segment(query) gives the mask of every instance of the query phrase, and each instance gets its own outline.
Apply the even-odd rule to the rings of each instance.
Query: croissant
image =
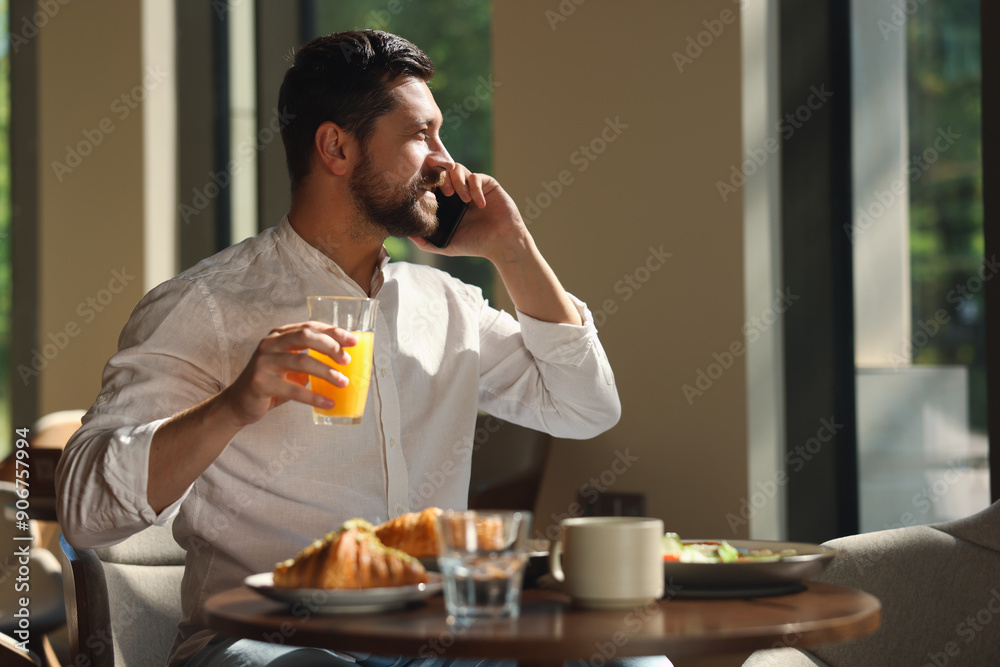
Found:
[[[402,551],[416,558],[434,557],[440,554],[436,530],[436,524],[444,511],[433,506],[418,513],[407,513],[375,527],[375,533],[384,544]],[[477,550],[498,550],[504,548],[503,522],[499,517],[485,516],[478,520],[476,526],[476,534]]]
[[[439,552],[436,531],[436,518],[443,513],[440,508],[432,507],[417,513],[413,512],[404,514],[375,527],[375,533],[382,542],[386,545],[404,552],[416,558],[436,557]]]
[[[358,589],[426,583],[430,580],[423,566],[419,561],[403,552],[383,545],[371,530],[371,525],[361,520],[353,520],[346,523],[340,530],[332,532],[307,547],[294,558],[277,564],[273,573],[275,586],[329,589]]]

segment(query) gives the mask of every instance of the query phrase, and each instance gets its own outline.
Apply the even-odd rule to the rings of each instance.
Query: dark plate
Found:
[[[783,557],[779,560],[770,562],[694,563],[664,562],[664,571],[667,597],[728,597],[784,594],[804,589],[804,583],[824,570],[839,552],[823,546],[805,543],[758,540],[725,540],[734,547],[741,550],[769,549],[776,552],[786,549],[795,549],[796,555]],[[684,543],[715,542],[722,540],[704,539],[683,540]]]

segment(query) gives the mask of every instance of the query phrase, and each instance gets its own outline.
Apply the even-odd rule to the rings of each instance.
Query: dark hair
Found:
[[[279,92],[278,107],[279,117],[287,120],[281,129],[292,191],[309,172],[315,134],[322,122],[331,121],[353,134],[364,145],[372,133],[377,119],[395,108],[395,101],[388,86],[400,76],[412,76],[427,80],[434,74],[433,65],[425,53],[406,39],[383,31],[365,30],[336,33],[318,37],[297,50],[292,66],[287,70]]]

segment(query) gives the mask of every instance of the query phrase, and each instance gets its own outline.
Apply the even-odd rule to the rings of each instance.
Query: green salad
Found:
[[[666,533],[662,540],[663,561],[687,563],[721,563],[744,562],[768,562],[777,561],[784,557],[796,555],[796,551],[792,549],[786,549],[776,552],[769,549],[739,549],[724,541],[713,541],[685,542],[675,533]]]

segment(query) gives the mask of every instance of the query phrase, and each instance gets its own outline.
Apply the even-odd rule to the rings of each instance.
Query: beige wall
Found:
[[[746,375],[742,356],[691,405],[681,391],[743,335],[744,311],[742,201],[738,195],[723,203],[715,186],[741,158],[740,27],[736,18],[681,73],[672,58],[724,11],[738,8],[731,0],[655,3],[643,0],[572,2],[494,2],[495,161],[497,175],[528,217],[538,243],[568,288],[598,311],[601,335],[616,372],[624,410],[619,426],[591,442],[557,442],[543,490],[539,529],[569,511],[579,489],[591,479],[614,479],[613,491],[645,493],[649,514],[663,518],[668,528],[686,535],[732,535],[725,515],[739,512],[747,487]],[[139,2],[111,0],[99,3],[68,3],[40,33],[41,303],[38,350],[64,342],[40,376],[42,412],[89,405],[98,390],[101,368],[113,351],[120,328],[143,291],[142,105],[125,113],[120,98],[142,83]],[[66,145],[76,146],[105,119],[115,127],[60,183],[51,163],[66,161]],[[119,294],[114,271],[134,277]],[[628,468],[614,464],[619,453],[636,458]],[[672,255],[661,262],[651,248]],[[592,144],[594,160],[580,150]]]
[[[112,1],[63,4],[38,33],[39,75],[40,288],[39,338],[36,350],[48,360],[39,377],[29,377],[28,382],[40,382],[40,413],[63,409],[89,407],[100,388],[101,368],[115,350],[118,334],[135,302],[143,295],[143,234],[142,105],[138,101],[143,80],[139,2],[117,0]],[[67,158],[68,146],[85,155]],[[32,360],[19,360],[28,367]]]
[[[494,2],[495,162],[497,177],[532,221],[531,232],[567,288],[607,315],[598,329],[616,372],[624,414],[617,428],[590,442],[558,441],[543,487],[538,528],[544,530],[556,516],[568,514],[580,488],[592,479],[614,480],[612,491],[645,493],[648,514],[664,518],[667,528],[689,536],[733,536],[725,516],[739,513],[747,488],[746,374],[742,355],[691,405],[681,390],[735,343],[743,343],[744,311],[742,201],[737,194],[723,203],[716,186],[741,159],[741,65],[738,5],[730,0],[655,3],[639,0],[576,3],[551,0],[541,3]],[[727,9],[732,24],[712,23],[719,33],[681,73],[672,58]],[[673,255],[654,271],[645,272],[651,247]],[[630,467],[612,466],[618,451],[636,458]],[[602,153],[590,161],[579,148],[592,142]],[[614,141],[600,145],[610,119],[623,124],[604,138]],[[526,201],[549,205],[537,215]],[[631,276],[638,289],[629,287],[624,276]]]

